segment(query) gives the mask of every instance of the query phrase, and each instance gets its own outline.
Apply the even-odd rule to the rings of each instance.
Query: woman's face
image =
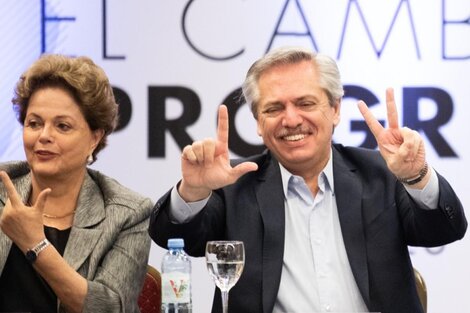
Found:
[[[94,132],[90,130],[89,126],[73,97],[61,87],[45,87],[35,91],[30,98],[23,129],[23,139],[26,158],[35,176],[47,178],[74,178],[83,173],[86,167],[87,157],[93,152],[104,132],[100,130]]]

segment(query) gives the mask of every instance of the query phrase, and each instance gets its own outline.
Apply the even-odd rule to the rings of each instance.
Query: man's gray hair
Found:
[[[339,70],[334,59],[324,54],[314,52],[308,49],[300,47],[283,47],[271,51],[255,62],[248,71],[244,82],[242,86],[243,95],[246,102],[250,105],[253,116],[257,119],[258,115],[259,89],[258,82],[261,75],[265,72],[277,66],[292,64],[296,64],[305,61],[312,61],[319,74],[320,87],[326,92],[331,106],[336,106],[344,95],[344,91],[341,81]]]

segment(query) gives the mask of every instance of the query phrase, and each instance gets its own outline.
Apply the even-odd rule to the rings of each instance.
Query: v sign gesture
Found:
[[[228,142],[228,134],[229,130],[227,106],[221,105],[218,112],[218,119],[217,140],[211,139],[205,139],[200,141],[196,141],[191,145],[186,146],[183,150],[181,158],[182,174],[183,178],[178,189],[180,195],[186,202],[191,202],[203,199],[209,196],[212,190],[224,187],[237,181],[240,177],[249,172],[257,170],[257,164],[252,162],[244,162],[232,168],[229,157]]]
[[[399,127],[397,112],[393,89],[389,88],[386,91],[386,97],[388,128],[384,128],[373,115],[363,101],[358,101],[358,107],[372,133],[376,139],[381,154],[391,172],[402,181],[412,180],[424,175],[415,186],[413,183],[414,188],[422,189],[429,180],[430,172],[427,172],[427,166],[425,156],[425,150],[423,140],[417,131],[412,130],[406,127]]]

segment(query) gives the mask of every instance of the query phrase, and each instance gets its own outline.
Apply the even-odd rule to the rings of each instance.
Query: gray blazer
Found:
[[[63,256],[70,266],[74,269],[88,281],[88,290],[84,306],[83,312],[139,312],[137,299],[142,286],[147,264],[150,247],[150,239],[147,234],[148,220],[152,207],[152,201],[124,187],[114,180],[96,171],[89,169],[80,192],[75,216],[69,238]],[[31,189],[31,176],[29,166],[24,162],[10,162],[0,164],[0,169],[8,173],[23,201],[28,199]],[[0,273],[2,272],[12,244],[11,240],[0,230]],[[0,214],[2,213],[7,197],[5,187],[0,183]],[[65,311],[58,303],[59,312]]]

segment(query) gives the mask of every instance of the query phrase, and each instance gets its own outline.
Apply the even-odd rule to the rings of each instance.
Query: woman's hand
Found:
[[[0,218],[0,229],[24,252],[33,247],[45,238],[43,222],[43,214],[46,201],[51,190],[49,188],[42,191],[39,195],[35,204],[31,206],[28,206],[23,203],[12,182],[7,173],[3,171],[0,174],[1,179],[7,190],[8,198]]]

